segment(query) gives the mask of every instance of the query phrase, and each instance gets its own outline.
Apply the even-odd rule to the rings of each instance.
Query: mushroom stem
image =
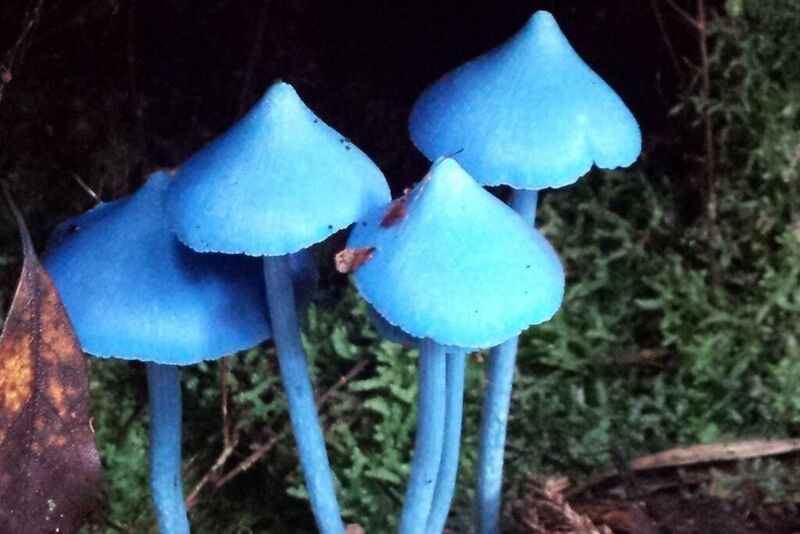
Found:
[[[478,534],[496,534],[499,530],[505,437],[511,396],[518,338],[515,337],[491,349],[489,357],[489,366],[487,370],[487,381],[483,407],[478,470]]]
[[[462,350],[448,350],[446,357],[446,415],[443,450],[441,456],[431,510],[428,518],[426,530],[428,534],[441,534],[445,526],[455,490],[460,452],[463,411],[463,404],[466,358],[466,352]]]
[[[444,347],[435,341],[425,337],[420,344],[419,375],[419,394],[415,448],[407,491],[399,529],[399,534],[417,534],[422,531],[427,522],[431,507],[441,458],[445,427],[445,398],[443,394],[446,382],[446,360]]]
[[[527,224],[533,226],[535,221],[538,199],[538,191],[525,189],[517,189],[513,191],[510,203],[511,208],[519,214]]]
[[[290,418],[312,508],[319,531],[323,534],[344,534],[344,528],[336,495],[333,478],[327,455],[323,434],[319,423],[313,389],[307,366],[306,356],[301,342],[301,335],[297,319],[288,255],[280,256],[264,256],[263,261],[267,296],[271,324],[279,361],[280,370],[287,398]]]
[[[490,350],[487,374],[487,382],[483,407],[479,452],[478,475],[478,534],[496,534],[499,530],[499,521],[501,505],[502,481],[504,450],[518,342],[517,336]],[[520,189],[513,192],[510,206],[532,227],[535,220],[538,197],[538,191]]]
[[[146,366],[147,373],[150,408],[150,474],[151,488],[160,534],[188,534],[190,530],[183,497],[181,459],[181,391],[177,366],[148,362]]]

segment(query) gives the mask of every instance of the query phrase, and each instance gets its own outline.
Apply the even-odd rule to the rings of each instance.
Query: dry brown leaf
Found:
[[[97,506],[96,498],[101,482],[100,461],[90,424],[87,373],[85,358],[52,281],[35,255],[30,238],[18,212],[14,209],[23,239],[24,261],[20,281],[0,339],[0,504],[0,532],[33,534],[57,532],[75,532]]]

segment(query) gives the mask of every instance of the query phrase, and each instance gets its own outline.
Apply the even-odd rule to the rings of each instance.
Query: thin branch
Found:
[[[215,491],[249,469],[286,437],[290,435],[291,429],[287,422],[278,434],[273,436],[221,477],[216,476],[232,453],[236,445],[235,438],[231,447],[223,450],[211,468],[192,489],[186,500],[186,506],[189,510],[197,503],[200,492],[212,482]],[[318,410],[324,406],[345,386],[359,375],[366,367],[369,361],[365,359],[360,361],[327,390],[321,395],[317,397],[316,403]]]
[[[220,366],[219,370],[220,376],[221,402],[221,418],[223,442],[224,449],[229,449],[231,442],[231,433],[230,433],[228,389],[229,373],[229,361],[227,357],[223,357],[220,361]]]
[[[681,69],[680,62],[671,40],[670,39],[660,10],[656,3],[656,0],[651,0],[651,8],[654,14],[661,36],[666,48],[672,64],[675,71],[679,73]]]
[[[127,56],[129,89],[135,130],[140,149],[145,153],[147,146],[147,141],[146,134],[143,122],[144,108],[144,101],[140,93],[137,71],[136,38],[136,22],[135,1],[131,1],[127,13],[127,44],[126,48]]]
[[[71,174],[73,178],[81,189],[96,203],[100,203],[101,199],[95,191],[91,189],[91,187],[86,184],[77,173],[72,172]]]
[[[208,484],[212,479],[217,477],[232,454],[238,444],[238,437],[224,447],[224,448],[212,466],[197,483],[189,493],[185,500],[187,510],[191,509],[197,502],[200,493]]]
[[[284,426],[281,431],[259,447],[252,453],[244,459],[232,469],[224,475],[214,480],[214,489],[217,490],[231,480],[249,469],[275,446],[290,434],[289,426]],[[187,509],[191,504],[187,502]]]
[[[26,13],[26,20],[22,30],[13,46],[6,54],[3,62],[0,66],[0,102],[2,101],[6,86],[11,82],[16,63],[22,60],[30,45],[29,38],[40,20],[44,0],[36,0],[36,4]]]
[[[709,248],[709,264],[710,280],[713,286],[717,286],[719,282],[719,268],[717,258],[717,253],[721,240],[721,235],[717,219],[718,201],[718,178],[716,170],[716,153],[714,143],[714,133],[712,117],[710,110],[711,90],[710,63],[708,45],[707,20],[705,0],[698,0],[697,5],[698,37],[701,60],[701,68],[703,105],[702,116],[705,140],[706,186],[705,204],[706,210],[707,240]]]
[[[698,20],[693,17],[686,11],[675,3],[674,0],[665,0],[666,4],[669,6],[678,14],[690,25],[696,29],[700,31],[700,24]]]
[[[683,447],[677,447],[637,458],[627,463],[625,469],[636,472],[701,465],[713,463],[728,462],[789,454],[797,454],[800,450],[800,439],[768,439],[760,440],[749,440],[700,444]],[[619,469],[603,472],[591,477],[582,484],[574,487],[566,494],[570,497],[574,497],[620,476]]]

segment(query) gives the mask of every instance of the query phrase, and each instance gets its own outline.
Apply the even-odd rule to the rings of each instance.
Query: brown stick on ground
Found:
[[[800,439],[788,439],[768,440],[749,440],[713,443],[671,448],[657,453],[640,457],[629,462],[628,467],[633,471],[645,471],[666,468],[697,465],[722,462],[727,462],[786,454],[800,451]],[[580,494],[618,476],[620,472],[608,470],[591,477],[583,483],[567,492],[570,497]]]
[[[699,464],[732,461],[785,454],[800,451],[800,439],[787,439],[783,440],[752,440],[703,444],[669,449],[658,453],[641,457],[630,462],[631,469],[639,471],[669,467],[674,467]]]

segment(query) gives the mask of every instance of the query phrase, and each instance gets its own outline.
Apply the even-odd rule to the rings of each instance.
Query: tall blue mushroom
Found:
[[[184,503],[181,470],[181,398],[178,367],[216,358],[254,346],[268,337],[270,333],[258,261],[249,258],[198,254],[181,244],[170,231],[163,204],[169,178],[158,172],[132,196],[109,203],[101,203],[90,211],[59,226],[49,244],[44,263],[58,290],[84,350],[94,356],[141,360],[146,362],[150,400],[151,430],[150,467],[152,491],[160,533],[182,534],[190,532]]]
[[[389,324],[420,340],[420,393],[415,452],[400,527],[400,533],[442,532],[453,491],[460,436],[460,407],[463,400],[463,364],[465,352],[495,345],[514,336],[528,326],[548,320],[558,308],[563,297],[564,275],[558,257],[540,233],[528,226],[498,199],[483,190],[453,159],[438,160],[421,183],[405,197],[389,208],[376,209],[355,226],[348,242],[349,250],[369,250],[369,259],[354,272],[355,283],[364,298]],[[446,414],[458,414],[457,420]]]
[[[538,190],[572,184],[595,165],[602,168],[628,166],[636,160],[641,150],[641,135],[636,120],[616,93],[585,64],[568,42],[550,12],[539,11],[534,14],[524,28],[502,45],[448,73],[424,92],[413,107],[409,123],[412,141],[430,159],[451,153],[477,181],[484,185],[508,184],[514,189],[511,205],[530,225],[534,223]],[[479,529],[480,533],[495,533],[498,529],[504,444],[517,346],[516,337],[493,349],[490,355],[481,437],[478,490]]]
[[[196,251],[262,256],[272,326],[293,429],[313,511],[319,528],[324,533],[340,533],[344,531],[308,371],[297,322],[288,262],[291,253],[303,250],[346,227],[376,206],[386,205],[390,197],[388,186],[381,172],[368,157],[309,110],[290,85],[278,81],[243,119],[185,163],[171,185],[168,196],[168,208],[177,237]]]
[[[445,353],[446,363],[446,375],[444,385],[445,421],[443,444],[427,522],[427,531],[438,534],[445,526],[454,494],[457,477],[463,417],[463,398],[467,350],[450,347]],[[367,315],[378,333],[388,341],[419,349],[422,340],[407,333],[400,328],[391,324],[378,313],[372,306],[368,304]]]

